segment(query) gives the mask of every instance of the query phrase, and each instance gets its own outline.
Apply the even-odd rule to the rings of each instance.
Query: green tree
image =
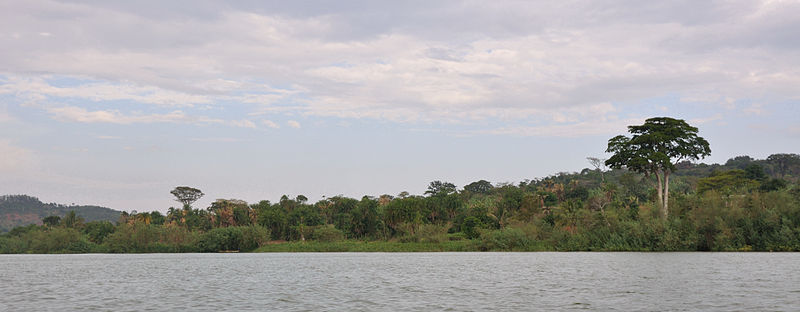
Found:
[[[657,182],[657,196],[664,217],[668,217],[669,183],[670,174],[677,169],[674,164],[684,160],[699,159],[709,155],[711,151],[708,142],[703,138],[697,135],[698,129],[689,125],[683,120],[666,117],[648,118],[643,125],[627,126],[632,137],[620,135],[609,140],[606,152],[614,154],[604,163],[608,166],[616,169],[623,168],[642,173],[647,176],[654,175]]]
[[[94,221],[86,223],[84,228],[84,232],[88,237],[90,241],[99,244],[103,242],[106,237],[114,232],[116,228],[111,222],[107,221]]]
[[[480,235],[479,229],[485,227],[484,223],[481,220],[474,216],[469,216],[471,217],[466,218],[461,226],[461,231],[470,239],[474,239],[479,237]]]
[[[494,187],[493,186],[489,181],[484,180],[480,180],[480,181],[473,182],[465,186],[464,185],[464,190],[474,194],[489,194]]]
[[[427,190],[424,194],[429,194],[433,196],[450,194],[456,192],[456,187],[453,183],[438,181],[438,180],[430,183]]]
[[[63,226],[67,228],[78,228],[82,227],[84,220],[84,219],[76,215],[75,211],[71,210],[61,221]]]
[[[762,182],[767,181],[768,177],[761,165],[753,163],[748,165],[744,168],[746,178]]]
[[[151,224],[160,225],[164,224],[166,220],[166,217],[159,212],[158,211],[154,211],[150,213],[151,223]]]
[[[186,186],[179,186],[169,192],[176,197],[176,201],[183,203],[185,209],[189,207],[196,201],[204,195],[201,190],[194,188]]]
[[[61,219],[61,217],[53,215],[52,215],[42,219],[43,224],[47,226],[52,227],[56,226],[60,223]]]
[[[772,154],[767,157],[767,161],[775,165],[780,178],[785,178],[786,174],[790,171],[792,167],[800,166],[800,155],[796,154],[790,154],[783,153],[779,154]]]
[[[735,192],[742,192],[753,188],[759,184],[756,181],[747,177],[747,173],[743,170],[739,169],[736,169],[727,171],[715,173],[709,177],[698,179],[697,193],[704,193],[710,190],[714,190],[726,194],[731,194]]]
[[[606,167],[605,163],[606,159],[604,159],[593,157],[586,157],[586,158],[592,166],[594,166],[597,171],[601,174],[601,182],[605,182],[604,177],[604,171]]]
[[[287,239],[288,218],[285,211],[278,205],[270,205],[268,201],[262,201],[258,207],[258,217],[257,221],[259,225],[263,226],[270,230],[273,240]]]

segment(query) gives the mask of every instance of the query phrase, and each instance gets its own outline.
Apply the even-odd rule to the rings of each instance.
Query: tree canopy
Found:
[[[628,126],[631,137],[619,135],[609,140],[606,152],[614,154],[604,163],[609,167],[617,169],[624,168],[647,175],[655,175],[657,182],[657,192],[664,216],[668,216],[669,174],[677,170],[675,164],[685,160],[697,160],[703,158],[711,153],[708,141],[698,135],[698,129],[690,125],[683,120],[666,117],[648,118],[643,125]]]
[[[201,190],[194,188],[186,186],[179,186],[169,192],[176,197],[176,201],[183,203],[184,207],[190,207],[192,203],[196,201],[204,195]]]

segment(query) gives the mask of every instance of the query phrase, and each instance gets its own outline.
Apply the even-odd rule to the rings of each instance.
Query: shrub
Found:
[[[334,242],[343,240],[344,236],[343,232],[337,229],[332,225],[327,225],[315,229],[313,232],[312,237],[315,240],[322,242]]]
[[[439,226],[432,224],[421,224],[418,228],[415,234],[418,242],[429,243],[433,242],[438,243],[442,242],[447,241],[447,236],[448,226]]]
[[[447,234],[447,239],[450,241],[459,241],[468,239],[466,235],[467,234],[465,234],[461,232],[456,232],[458,233],[453,233]]]
[[[201,235],[198,243],[198,247],[201,251],[208,252],[231,251],[248,251],[253,250],[264,244],[267,240],[269,236],[269,230],[261,226],[240,226],[234,227],[215,228]]]
[[[111,222],[107,221],[93,221],[85,224],[83,231],[87,234],[90,241],[99,244],[101,244],[105,238],[116,230],[116,228]]]
[[[486,230],[482,232],[480,236],[481,248],[483,250],[501,250],[505,251],[520,250],[525,250],[532,242],[525,234],[524,230],[517,228],[507,228],[499,230]]]
[[[262,226],[252,225],[251,226],[241,227],[242,235],[241,241],[239,245],[239,251],[250,251],[255,249],[263,245],[267,242],[270,237],[270,230]]]
[[[29,251],[35,253],[49,253],[68,252],[68,248],[74,243],[81,241],[81,234],[77,230],[70,228],[53,228],[47,231],[34,231],[27,233],[25,239],[29,240]]]

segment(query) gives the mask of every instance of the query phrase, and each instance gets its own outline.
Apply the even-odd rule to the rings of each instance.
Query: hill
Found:
[[[6,232],[15,227],[31,224],[42,224],[42,218],[53,215],[64,217],[69,211],[73,211],[87,222],[92,221],[107,220],[113,222],[117,222],[122,212],[105,207],[86,205],[65,205],[53,203],[43,203],[38,198],[25,195],[5,195],[0,197],[0,232]]]

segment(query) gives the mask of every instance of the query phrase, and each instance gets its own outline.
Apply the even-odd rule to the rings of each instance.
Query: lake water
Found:
[[[0,311],[164,311],[275,310],[298,311],[531,311],[574,310],[615,311],[800,311],[800,253],[261,253],[248,254],[0,255]]]

